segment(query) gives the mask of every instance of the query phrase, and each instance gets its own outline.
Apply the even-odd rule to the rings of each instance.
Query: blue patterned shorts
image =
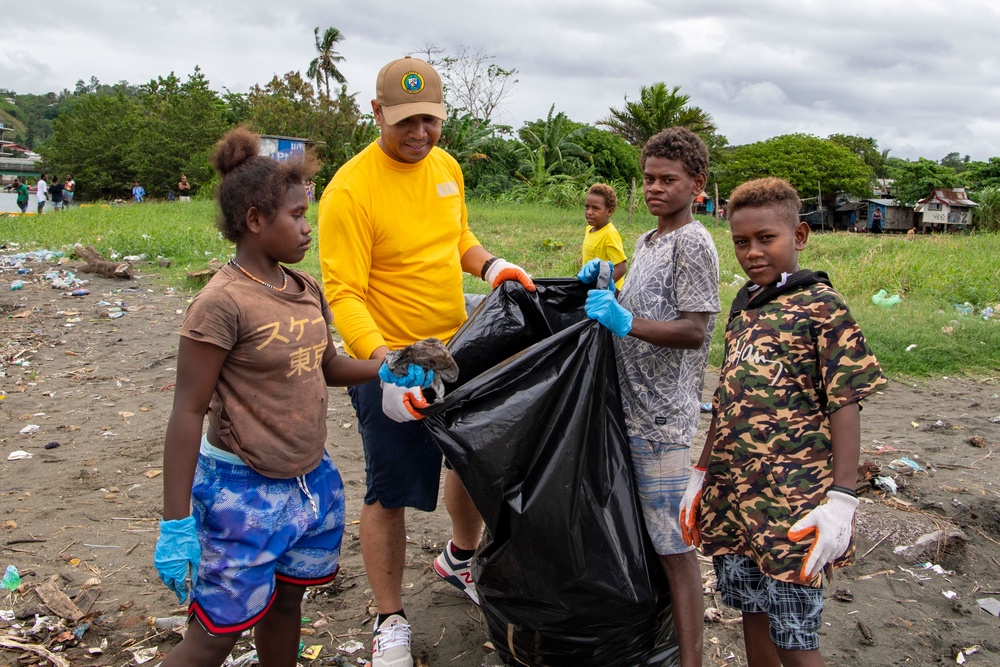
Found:
[[[717,586],[725,605],[749,613],[768,613],[770,636],[776,647],[785,650],[816,650],[819,646],[819,632],[824,601],[823,589],[783,582],[765,576],[751,559],[737,554],[726,554],[713,557],[713,564],[718,582]]]
[[[240,633],[260,621],[274,600],[277,580],[299,585],[320,585],[332,581],[337,571],[345,517],[344,491],[340,475],[327,454],[313,471],[299,478],[277,479],[265,477],[246,465],[231,463],[203,455],[199,458],[192,491],[192,504],[202,552],[197,581],[189,611],[211,635]]]
[[[671,555],[684,553],[694,549],[684,542],[680,532],[679,521],[680,504],[691,474],[690,446],[686,444],[667,444],[636,437],[629,437],[633,472],[645,523],[656,553],[660,555]]]

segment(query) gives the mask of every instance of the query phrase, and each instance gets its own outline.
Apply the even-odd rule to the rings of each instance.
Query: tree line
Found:
[[[893,197],[913,204],[936,187],[966,186],[978,193],[1000,188],[1000,157],[980,163],[953,153],[938,161],[923,158],[913,161],[892,157],[872,138],[839,134],[823,138],[802,134],[790,134],[732,147],[710,116],[677,87],[655,81],[593,125],[574,121],[552,105],[546,117],[525,123],[518,129],[496,123],[493,117],[517,85],[517,70],[502,67],[484,50],[461,46],[452,55],[430,44],[416,54],[433,63],[442,74],[449,112],[439,144],[462,164],[469,196],[504,202],[532,201],[576,206],[589,183],[609,182],[627,197],[641,180],[638,155],[647,138],[669,126],[684,126],[703,137],[711,153],[710,193],[716,185],[723,198],[741,182],[766,175],[786,177],[805,198],[818,192],[871,196],[878,179],[893,179]],[[74,90],[39,97],[0,91],[0,118],[15,128],[14,140],[42,153],[45,171],[75,174],[81,196],[91,199],[124,197],[137,179],[153,197],[167,197],[181,172],[194,184],[195,193],[210,194],[214,179],[207,156],[224,131],[239,123],[258,133],[311,139],[323,167],[315,179],[320,189],[338,168],[379,135],[370,113],[363,112],[338,67],[345,59],[336,49],[345,36],[336,28],[314,29],[316,54],[304,73],[294,70],[243,93],[213,90],[198,66],[183,82],[173,72],[140,85],[78,81]]]

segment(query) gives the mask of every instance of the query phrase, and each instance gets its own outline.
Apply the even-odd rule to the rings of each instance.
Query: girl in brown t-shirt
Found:
[[[311,241],[305,181],[316,171],[310,161],[280,163],[259,154],[259,136],[238,128],[222,138],[211,159],[220,176],[218,228],[236,247],[235,256],[194,299],[182,324],[174,405],[167,427],[164,452],[164,508],[154,560],[160,578],[181,600],[190,599],[189,615],[197,619],[162,665],[222,665],[242,632],[253,625],[261,658],[293,664],[299,650],[301,602],[306,586],[329,582],[335,577],[344,525],[344,495],[339,473],[325,451],[327,386],[355,385],[379,378],[398,387],[428,387],[434,374],[412,364],[406,377],[395,375],[379,360],[357,360],[337,353],[330,332],[332,317],[318,282],[308,274],[281,266],[301,262]],[[208,414],[208,432],[202,435],[203,419]]]

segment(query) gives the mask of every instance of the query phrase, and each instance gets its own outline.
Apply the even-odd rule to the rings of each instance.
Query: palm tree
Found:
[[[330,27],[325,30],[321,39],[319,26],[314,29],[315,47],[319,55],[310,62],[306,75],[317,82],[317,88],[324,83],[327,99],[330,95],[330,77],[342,84],[346,84],[346,78],[337,68],[336,63],[342,62],[346,59],[334,50],[335,45],[344,39],[344,35],[336,27]]]
[[[641,147],[656,133],[669,127],[677,126],[684,127],[703,137],[713,134],[717,129],[711,116],[699,107],[687,105],[690,96],[679,93],[681,86],[675,86],[669,91],[664,82],[658,82],[648,87],[641,87],[639,101],[628,101],[627,96],[625,107],[621,109],[611,108],[610,116],[597,122],[625,139],[634,146]]]
[[[465,171],[474,160],[489,158],[481,151],[492,136],[492,129],[488,123],[474,118],[469,112],[459,116],[453,109],[442,125],[442,132],[438,145],[447,151],[457,160]]]
[[[587,131],[588,126],[572,122],[562,111],[555,115],[553,103],[545,120],[528,124],[519,131],[521,142],[532,156],[542,156],[545,169],[555,173],[577,172],[586,167],[590,157],[589,153],[578,144],[577,140]],[[534,158],[530,161],[534,163]]]

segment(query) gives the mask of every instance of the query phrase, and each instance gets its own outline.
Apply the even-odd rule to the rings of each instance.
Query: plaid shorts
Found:
[[[776,580],[764,575],[751,559],[737,554],[726,554],[713,557],[713,564],[718,582],[717,586],[725,605],[747,613],[768,613],[770,636],[776,647],[785,650],[816,650],[819,646],[819,632],[824,604],[824,591],[820,588],[814,588]]]
[[[680,533],[679,520],[680,505],[691,473],[690,448],[689,444],[668,444],[630,436],[629,441],[634,477],[646,527],[656,553],[660,555],[671,555],[685,553],[694,549],[685,543]]]
[[[326,453],[315,470],[298,478],[276,479],[265,477],[247,465],[214,458],[203,453],[199,458],[192,490],[192,504],[202,555],[189,611],[212,636],[239,633],[251,627],[265,615],[275,597],[277,580],[304,586],[325,584],[333,580],[337,571],[345,518],[344,490],[339,472]]]

